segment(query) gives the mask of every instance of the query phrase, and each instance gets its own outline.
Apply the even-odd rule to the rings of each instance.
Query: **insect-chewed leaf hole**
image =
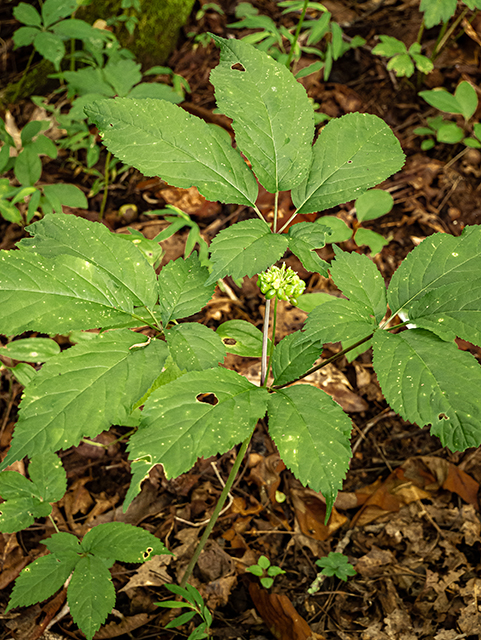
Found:
[[[223,338],[223,343],[226,345],[232,346],[238,343],[237,342],[235,339],[231,338]]]
[[[448,418],[448,416],[444,413],[440,413],[438,416],[438,420],[444,420],[442,419],[447,420]]]
[[[218,404],[218,400],[216,396],[212,393],[201,393],[196,396],[196,400],[202,403],[210,404],[210,405],[214,406]]]
[[[231,69],[236,70],[243,72],[246,70],[244,66],[240,63],[236,63],[232,65],[231,64]]]
[[[152,547],[148,547],[143,553],[143,556],[144,560],[147,560],[151,554],[153,550],[153,548]]]

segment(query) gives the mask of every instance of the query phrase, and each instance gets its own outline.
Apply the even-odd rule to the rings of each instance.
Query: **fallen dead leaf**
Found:
[[[173,556],[169,555],[159,555],[152,558],[140,566],[139,568],[120,591],[127,591],[136,587],[151,586],[162,586],[163,584],[171,582],[171,578],[166,569],[171,562]]]

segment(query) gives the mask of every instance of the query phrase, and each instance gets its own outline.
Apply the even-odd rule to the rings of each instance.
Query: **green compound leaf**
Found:
[[[79,555],[81,551],[80,542],[76,536],[65,532],[53,534],[51,537],[44,540],[42,542],[55,557],[72,563],[72,569],[79,560]]]
[[[163,268],[158,277],[159,297],[159,303],[161,310],[162,323],[165,327],[172,320],[187,317],[201,310],[211,298],[215,288],[215,284],[206,288],[205,283],[209,275],[208,269],[201,266],[196,253],[185,259],[181,258],[170,262]]]
[[[121,294],[135,306],[145,306],[152,308],[157,301],[155,273],[136,246],[127,242],[116,234],[111,232],[102,224],[88,221],[76,216],[61,214],[50,214],[40,221],[30,225],[26,228],[33,237],[21,240],[18,246],[22,249],[37,253],[47,258],[54,258],[65,255],[79,258],[94,266],[113,281],[110,286],[111,292],[115,293],[117,297]]]
[[[393,335],[383,331],[377,331],[373,338],[373,365],[388,404],[405,419],[417,423],[419,427],[431,424],[431,434],[439,437],[443,445],[453,450],[462,451],[469,447],[478,447],[481,443],[481,405],[479,401],[479,390],[481,386],[481,369],[474,356],[458,349],[455,344],[445,342],[430,332],[420,329],[413,329]]]
[[[319,358],[323,348],[313,343],[302,333],[298,331],[287,336],[275,347],[272,360],[272,370],[275,385],[283,385],[295,380],[305,373],[313,364],[317,358]]]
[[[62,587],[74,568],[78,558],[74,561],[70,559],[60,558],[50,555],[41,557],[23,569],[16,581],[13,589],[11,597],[5,612],[7,612],[11,609],[20,606],[28,606],[44,600],[50,597],[58,590]]]
[[[40,15],[35,8],[28,4],[21,1],[17,6],[13,8],[13,14],[16,20],[30,26],[41,26],[41,19]]]
[[[34,47],[43,57],[51,62],[58,72],[60,68],[60,63],[65,56],[66,53],[64,44],[60,36],[58,36],[50,32],[41,31],[36,36],[34,40]]]
[[[293,225],[289,230],[287,235],[289,248],[300,260],[306,270],[313,272],[317,272],[326,277],[327,277],[327,269],[329,265],[316,254],[314,250],[322,248],[326,245],[326,241],[329,241],[330,237],[329,229],[317,223],[304,222]]]
[[[181,370],[192,371],[199,371],[213,367],[224,361],[226,350],[221,338],[216,332],[201,324],[197,323],[184,323],[175,326],[165,332],[166,338],[173,360]]]
[[[25,456],[39,455],[76,445],[83,436],[94,437],[113,424],[121,424],[128,419],[134,404],[152,386],[169,353],[166,343],[156,340],[144,347],[133,347],[141,341],[140,335],[127,330],[103,333],[95,340],[80,343],[48,361],[26,389],[20,407],[20,418],[15,430],[10,450],[2,464],[2,469]]]
[[[154,555],[161,555],[170,553],[159,539],[145,529],[121,522],[108,522],[94,527],[84,536],[81,546],[82,550],[98,557],[132,563],[143,563]]]
[[[298,213],[309,213],[323,210],[348,201],[355,198],[363,191],[381,182],[394,173],[400,170],[404,163],[404,156],[399,143],[389,127],[378,117],[370,114],[352,113],[330,121],[323,129],[313,148],[313,160],[308,179],[292,191],[292,198]]]
[[[48,452],[42,455],[34,455],[31,460],[29,467],[29,474],[35,489],[36,495],[43,500],[50,503],[56,502],[62,498],[65,493],[67,487],[66,474],[60,460],[57,455]]]
[[[420,7],[420,11],[424,12],[424,22],[427,29],[429,29],[441,23],[447,23],[454,14],[456,10],[457,2],[456,0],[421,0]]]
[[[271,193],[292,189],[306,178],[311,164],[314,129],[313,111],[304,87],[296,80],[286,66],[276,61],[267,54],[240,40],[226,40],[214,35],[213,40],[221,46],[220,64],[211,72],[210,78],[215,87],[215,96],[219,110],[232,119],[238,147],[251,162],[252,168],[261,184]],[[238,70],[234,65],[241,65],[242,70]]]
[[[273,234],[267,224],[257,218],[237,223],[236,225],[222,231],[214,238],[210,246],[211,252],[211,259],[214,264],[212,272],[206,283],[208,285],[227,275],[231,276],[235,279],[246,276],[250,277],[267,269],[281,257],[287,248],[288,242],[287,237],[277,234]]]
[[[341,219],[335,216],[323,216],[316,221],[316,224],[320,224],[328,228],[331,232],[331,234],[327,240],[329,244],[342,242],[351,238],[352,234],[352,229]]]
[[[45,338],[26,338],[24,339],[16,340],[4,346],[0,347],[0,355],[24,362],[28,362],[41,363],[60,353],[60,348],[57,342],[51,339]]]
[[[481,312],[479,284],[479,275],[481,271],[481,226],[467,226],[459,238],[446,234],[435,234],[425,239],[407,256],[393,276],[388,289],[388,303],[393,314],[402,311],[419,326],[426,328],[451,341],[454,335],[481,346]]]
[[[338,404],[326,393],[310,385],[301,384],[277,391],[269,396],[268,414],[269,418],[269,432],[274,441],[285,464],[304,485],[308,485],[315,491],[321,491],[326,501],[327,515],[329,515],[348,468],[351,455],[350,443],[351,421]]]
[[[39,31],[36,27],[21,27],[13,33],[13,41],[16,48],[32,44]]]
[[[468,121],[476,110],[478,102],[477,93],[471,84],[465,80],[458,85],[453,95],[443,89],[432,90],[419,92],[419,94],[429,104],[442,111],[453,114],[461,114]]]
[[[383,277],[376,266],[367,256],[355,253],[344,252],[335,246],[336,257],[331,263],[329,270],[336,285],[348,299],[366,306],[378,324],[381,321],[387,311],[386,296],[386,290]]]
[[[407,52],[407,48],[403,42],[391,36],[383,35],[378,35],[379,39],[381,42],[372,49],[371,53],[375,55],[379,55],[388,57],[392,57],[396,55],[402,54]]]
[[[147,176],[157,175],[173,186],[188,188],[194,185],[209,200],[254,206],[258,190],[254,175],[249,169],[238,151],[234,150],[225,137],[200,119],[189,114],[179,107],[163,100],[118,98],[117,99],[94,102],[85,107],[85,112],[98,127],[103,137],[103,142],[112,153],[125,162],[134,166]]]
[[[42,7],[42,15],[44,26],[47,27],[56,22],[71,15],[77,9],[78,5],[77,0],[46,0]]]
[[[0,332],[6,335],[18,334],[30,330],[53,334],[64,333],[77,329],[84,330],[101,327],[108,327],[132,322],[133,302],[122,287],[115,291],[116,283],[92,264],[82,259],[66,255],[51,258],[43,257],[31,251],[0,251]]]
[[[241,320],[231,320],[222,324],[217,328],[216,332],[221,338],[227,352],[246,357],[261,357],[262,353],[262,348],[263,336],[262,332],[251,323]],[[272,342],[268,339],[268,351]]]
[[[128,447],[130,459],[134,461],[131,468],[135,469],[136,461],[143,461],[142,467],[145,473],[156,464],[161,463],[168,478],[176,477],[190,469],[200,456],[206,457],[225,452],[246,438],[253,429],[258,419],[265,415],[267,400],[267,391],[252,384],[245,378],[230,370],[219,368],[200,372],[192,372],[156,390],[148,399],[143,410],[141,428],[130,439]],[[209,404],[210,397],[203,394],[214,394],[216,405]]]
[[[91,640],[114,607],[116,598],[115,590],[109,569],[100,557],[94,556],[81,557],[76,566],[67,591],[67,599],[73,619],[89,640]]]

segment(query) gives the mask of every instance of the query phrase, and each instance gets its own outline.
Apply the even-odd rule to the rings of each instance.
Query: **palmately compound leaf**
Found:
[[[443,234],[433,234],[420,243],[405,259],[392,277],[388,290],[388,303],[393,314],[403,311],[415,325],[431,330],[445,340],[451,340],[456,336],[481,346],[481,291],[479,278],[481,273],[481,226],[467,226],[460,237]]]
[[[202,309],[212,297],[216,284],[206,288],[205,283],[209,276],[208,268],[200,266],[198,255],[194,253],[186,259],[180,258],[165,265],[158,276],[159,300],[162,322],[165,328],[169,321],[190,316]]]
[[[122,522],[107,522],[94,527],[84,536],[81,546],[82,550],[98,557],[132,563],[142,563],[155,555],[169,554],[170,553],[159,539],[145,529]]]
[[[6,335],[19,334],[30,330],[52,334],[81,329],[105,328],[132,321],[133,302],[122,289],[115,291],[115,284],[110,278],[92,264],[82,259],[66,255],[49,258],[27,251],[0,251],[0,332]]]
[[[289,248],[293,254],[297,256],[306,270],[319,273],[327,277],[327,270],[329,265],[317,255],[314,250],[323,248],[329,240],[330,235],[329,229],[317,223],[302,222],[291,226],[287,234]]]
[[[405,419],[416,423],[421,427],[430,424],[432,434],[439,437],[443,445],[453,450],[462,451],[469,447],[478,447],[481,443],[481,405],[479,401],[479,390],[481,386],[481,368],[474,356],[457,348],[456,344],[443,341],[432,333],[421,329],[412,329],[393,335],[383,331],[377,331],[373,338],[373,365],[387,403]]]
[[[119,98],[113,100],[105,100],[91,103],[85,109],[88,116],[98,127],[103,137],[103,142],[110,151],[123,161],[134,166],[147,176],[159,176],[172,186],[184,188],[195,186],[208,200],[254,206],[257,196],[258,188],[254,176],[240,155],[215,127],[211,127],[202,120],[189,114],[179,107],[164,100]]]
[[[320,356],[323,347],[306,339],[303,333],[297,331],[287,336],[278,343],[274,350],[272,360],[272,370],[275,385],[283,385],[297,379],[307,371]]]
[[[336,257],[331,263],[329,270],[336,285],[349,300],[360,303],[368,308],[378,323],[382,320],[387,310],[386,299],[386,290],[383,277],[374,263],[366,256],[361,254],[344,252],[335,246]]]
[[[27,231],[35,237],[22,239],[18,244],[21,249],[28,250],[49,258],[65,255],[77,257],[93,265],[108,276],[107,282],[111,281],[110,288],[118,295],[118,291],[125,291],[124,296],[132,300],[134,306],[146,306],[150,308],[157,302],[156,281],[155,272],[134,244],[125,242],[119,235],[109,231],[105,225],[88,221],[76,216],[60,214],[48,214],[41,220],[28,226]]]
[[[218,368],[199,372],[191,372],[153,392],[146,403],[142,415],[141,428],[130,438],[128,448],[134,475],[139,467],[145,476],[154,465],[161,463],[168,478],[176,477],[190,469],[200,456],[206,457],[225,452],[246,438],[254,428],[258,419],[266,415],[267,391],[252,384],[245,378],[230,370]],[[135,496],[128,495],[129,501]]]
[[[314,134],[313,110],[304,87],[294,77],[287,67],[275,60],[267,54],[240,40],[232,39],[227,40],[213,35],[213,40],[221,46],[220,64],[211,72],[210,79],[215,88],[215,96],[219,110],[232,119],[238,147],[250,161],[260,183],[271,193],[292,189],[307,177],[312,157],[312,142]]]
[[[11,609],[20,606],[28,606],[44,600],[48,598],[61,588],[73,570],[78,559],[78,555],[75,561],[71,559],[60,558],[50,554],[39,558],[24,568],[15,582],[11,597],[5,612],[7,612]]]
[[[206,283],[208,285],[215,282],[219,279],[229,275],[236,279],[246,276],[250,277],[267,269],[281,257],[287,248],[288,242],[286,237],[281,235],[272,233],[268,225],[259,219],[252,219],[238,223],[234,226],[220,232],[213,240],[210,246],[211,254],[211,259],[214,264],[212,272]]]
[[[128,418],[134,404],[150,387],[159,374],[168,355],[168,348],[164,342],[155,340],[144,347],[136,347],[141,341],[139,334],[126,330],[104,333],[95,340],[80,343],[49,360],[26,388],[20,407],[20,417],[13,436],[11,447],[1,469],[26,456],[40,455],[77,445],[82,437],[94,437],[113,424],[120,424]]]
[[[116,598],[115,590],[109,569],[101,558],[89,555],[80,559],[76,566],[67,591],[67,600],[74,621],[83,632],[88,640],[91,640],[114,607]]]
[[[0,473],[0,495],[5,501],[0,506],[0,531],[7,533],[12,533],[28,527],[34,522],[35,518],[46,517],[51,513],[51,503],[59,500],[63,497],[67,485],[65,472],[58,457],[52,453],[48,453],[43,456],[34,456],[29,466],[30,481],[18,472],[6,471]]]
[[[198,371],[214,367],[223,362],[226,354],[226,350],[221,338],[216,332],[201,324],[197,323],[183,323],[173,327],[165,332],[167,343],[174,361],[181,370],[192,371]]]
[[[321,491],[326,500],[327,514],[331,511],[335,498],[345,476],[351,456],[350,439],[351,421],[341,408],[329,395],[317,388],[310,385],[301,384],[279,390],[269,396],[268,414],[269,418],[269,432],[274,441],[285,464],[304,485],[308,485],[315,491]]]
[[[246,357],[261,357],[262,351],[263,335],[261,331],[252,324],[243,320],[230,320],[222,324],[216,329],[216,333],[221,337],[227,352]],[[268,351],[272,342],[268,339]]]
[[[404,163],[404,155],[397,139],[389,127],[377,116],[364,113],[351,113],[330,121],[323,129],[313,148],[313,159],[308,179],[292,191],[292,198],[298,213],[308,213],[321,211],[356,198],[365,190],[380,183],[388,177],[401,169]]]

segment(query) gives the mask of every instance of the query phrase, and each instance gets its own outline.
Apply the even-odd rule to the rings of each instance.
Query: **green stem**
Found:
[[[270,305],[271,301],[270,299],[266,299],[265,311],[264,315],[263,334],[262,356],[261,363],[261,374],[260,387],[265,386],[265,382],[267,379],[267,362],[268,334],[270,311]]]
[[[104,190],[103,197],[100,209],[99,220],[102,220],[105,210],[108,196],[109,176],[109,169],[111,157],[112,153],[108,150],[105,162],[104,173]]]
[[[444,23],[441,29],[432,54],[430,58],[432,62],[437,58],[447,42],[460,23],[469,11],[469,7],[466,7],[447,31],[448,22]]]
[[[308,1],[310,0],[304,0],[304,4],[301,16],[298,23],[290,49],[287,61],[286,62],[286,66],[289,70],[291,64],[295,49],[296,44],[304,21],[307,9]]]
[[[60,532],[51,514],[49,514],[49,517],[57,533],[61,533]]]
[[[418,44],[422,44],[421,43],[422,36],[424,32],[425,26],[424,18],[423,18],[419,29],[416,41]]]
[[[17,86],[17,89],[13,98],[12,102],[15,103],[26,80],[27,75],[29,70],[32,63],[35,52],[35,49],[32,49],[32,51],[28,61],[25,69],[22,75],[22,77]]]
[[[278,205],[279,193],[278,190],[275,194],[274,209],[274,218],[272,230],[275,234],[276,232],[277,227],[278,211]]]
[[[183,576],[180,585],[184,589],[186,584],[209,537],[221,512],[232,486],[248,447],[254,431],[244,440],[240,448],[235,461],[217,504],[208,524]]]
[[[269,356],[269,360],[266,374],[265,379],[263,385],[265,388],[267,385],[267,378],[268,380],[270,370],[275,343],[276,324],[277,316],[277,307],[278,299],[276,295],[275,300],[273,314],[273,322],[272,335],[271,346]]]

